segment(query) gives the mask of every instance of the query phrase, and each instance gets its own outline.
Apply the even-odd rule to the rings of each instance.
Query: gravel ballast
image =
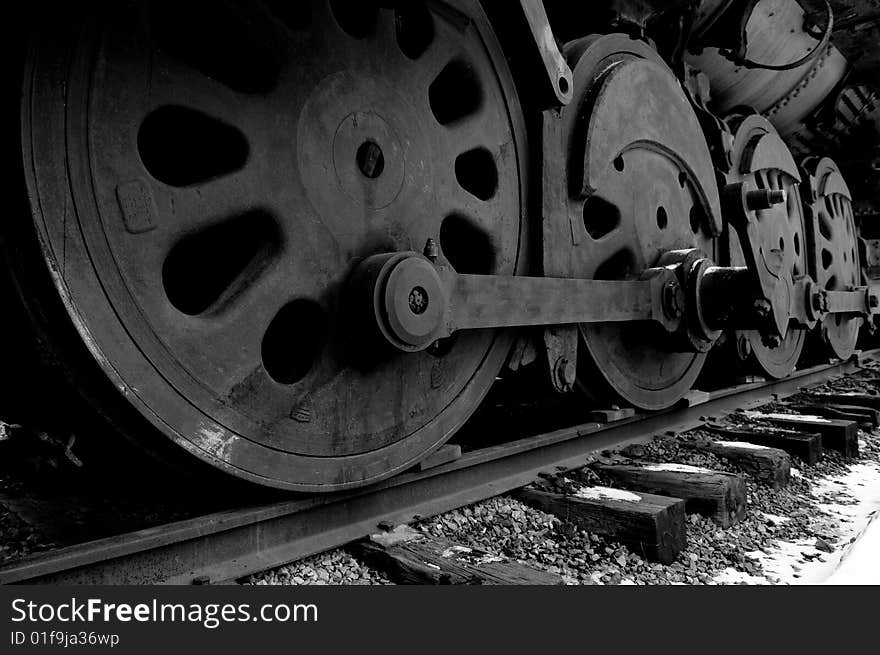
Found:
[[[431,536],[482,549],[562,576],[567,584],[707,584],[773,584],[821,581],[822,570],[828,575],[870,520],[870,502],[880,507],[880,485],[866,486],[865,480],[880,479],[880,431],[860,431],[860,458],[851,462],[829,450],[816,466],[807,466],[794,457],[791,483],[784,489],[774,490],[741,472],[747,483],[748,513],[744,521],[724,530],[709,519],[692,513],[687,519],[688,545],[675,562],[668,566],[649,562],[614,541],[584,531],[504,495],[417,523],[415,527]],[[250,578],[253,584],[323,584],[357,584],[388,583],[381,574],[359,565],[345,550],[338,550]],[[694,441],[714,436],[697,428],[683,435],[658,437],[646,444],[639,444],[598,456],[599,461],[623,463],[660,462],[683,464],[719,471],[739,472],[731,462],[688,446]],[[615,485],[587,467],[564,478],[547,479],[543,484],[561,492],[582,484]],[[864,379],[875,376],[878,369],[872,368],[823,386],[824,390],[873,392],[876,388]],[[749,420],[739,412],[727,418],[727,425],[750,426]],[[765,406],[764,411],[791,411],[776,401]]]

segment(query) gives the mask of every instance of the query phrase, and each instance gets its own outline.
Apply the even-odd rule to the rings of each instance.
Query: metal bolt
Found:
[[[750,355],[752,351],[752,347],[750,341],[745,335],[741,335],[737,340],[737,348],[740,359],[744,360]]]
[[[880,297],[873,295],[869,295],[868,300],[868,304],[871,309],[875,309],[880,307]]]
[[[781,346],[782,340],[778,335],[762,335],[762,343],[767,347],[773,349],[777,348]]]
[[[412,289],[409,295],[408,303],[410,309],[414,314],[419,315],[425,312],[428,306],[429,302],[428,296],[426,291],[423,287],[417,286]]]
[[[380,146],[373,141],[369,140],[363,143],[358,149],[356,155],[357,164],[362,174],[369,179],[376,179],[381,175],[384,169],[385,163],[384,155]]]
[[[439,255],[439,248],[436,242],[433,238],[428,238],[425,244],[423,251],[424,256],[432,262],[436,262]]]
[[[770,315],[772,308],[771,304],[765,299],[759,299],[754,302],[753,308],[755,312],[759,317],[764,318]]]
[[[829,308],[827,295],[824,291],[820,289],[815,292],[813,296],[812,302],[814,310],[820,312],[827,312]]]
[[[662,301],[664,310],[669,317],[673,319],[678,319],[683,315],[685,302],[683,290],[680,285],[674,282],[668,282],[663,289]]]
[[[780,190],[759,189],[746,192],[746,206],[750,211],[765,210],[777,205],[785,203],[787,199],[786,191]]]
[[[574,363],[563,357],[559,357],[556,361],[554,366],[557,380],[561,389],[569,390],[572,387],[576,378],[576,368]]]

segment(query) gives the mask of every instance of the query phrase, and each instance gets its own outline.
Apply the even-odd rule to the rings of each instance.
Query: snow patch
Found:
[[[692,473],[715,473],[712,470],[705,468],[683,464],[671,463],[665,463],[661,464],[654,464],[643,467],[647,470],[652,471],[666,471]]]
[[[770,448],[766,446],[759,445],[746,442],[728,441],[716,441],[715,443],[722,446],[729,447],[737,447],[745,449],[756,450],[770,450]]]
[[[788,517],[784,517],[763,512],[760,512],[761,517],[766,521],[773,523],[775,525],[780,525],[786,523],[791,519]]]
[[[870,517],[868,526],[864,530],[849,547],[849,552],[840,563],[838,567],[830,577],[824,581],[825,584],[846,585],[880,585],[880,562],[877,555],[880,551],[880,511],[875,511]]]
[[[465,546],[458,545],[454,545],[444,550],[441,555],[444,558],[450,558],[455,555],[462,554],[469,554],[473,552],[473,549]]]
[[[639,502],[643,498],[637,494],[623,490],[604,487],[584,487],[579,489],[575,493],[576,497],[593,500],[616,500],[628,502]]]
[[[766,584],[770,583],[797,584],[880,584],[880,559],[876,556],[880,548],[880,463],[855,463],[846,474],[824,479],[813,484],[812,493],[815,497],[828,501],[817,504],[824,514],[819,517],[824,524],[821,528],[822,541],[833,549],[831,553],[818,549],[819,540],[815,537],[790,541],[781,541],[766,551],[757,551],[747,554],[763,566],[764,576],[753,576],[729,568],[715,577],[715,581],[724,584]],[[767,514],[767,520],[774,520]]]
[[[797,422],[824,423],[831,423],[831,420],[816,416],[810,415],[789,414],[777,413],[765,413],[753,411],[746,411],[746,416],[750,418],[761,419],[786,420]]]

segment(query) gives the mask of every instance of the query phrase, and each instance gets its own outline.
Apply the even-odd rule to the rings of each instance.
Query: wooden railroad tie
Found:
[[[820,400],[815,400],[811,402],[800,402],[786,403],[787,407],[804,414],[812,414],[827,418],[832,418],[855,421],[861,423],[868,423],[872,428],[880,426],[880,411],[872,408],[863,406],[832,403],[826,403]]]
[[[614,539],[648,560],[668,564],[674,562],[686,544],[686,530],[685,501],[677,498],[598,487],[585,486],[570,494],[557,493],[528,488],[516,492],[514,496],[523,502],[575,525],[580,529]]]
[[[357,556],[369,565],[384,572],[391,580],[399,584],[456,585],[468,584],[473,585],[562,585],[563,581],[560,575],[543,571],[473,547],[464,546],[435,538],[402,524],[387,532],[381,532],[351,546]]]
[[[833,450],[841,453],[848,458],[857,458],[859,453],[858,438],[858,424],[852,421],[819,417],[820,416],[754,412],[745,412],[748,418],[787,428],[797,429],[812,433],[819,433],[822,437],[822,445],[825,450]]]
[[[729,461],[738,468],[775,489],[785,488],[789,483],[791,472],[791,460],[789,454],[783,450],[776,448],[748,442],[721,440],[709,440],[694,443],[693,447],[716,455]]]
[[[797,457],[808,465],[815,465],[823,456],[822,437],[819,433],[809,433],[781,428],[731,428],[712,426],[706,426],[701,429],[725,440],[739,440],[782,450],[791,456]]]
[[[744,479],[738,475],[678,464],[655,464],[641,466],[623,465],[595,465],[595,469],[616,481],[629,490],[669,496],[685,499],[687,513],[697,513],[707,516],[723,527],[728,527],[742,520],[746,514],[746,485]]]
[[[805,393],[811,400],[828,404],[836,404],[851,405],[865,407],[880,411],[880,395],[855,392],[815,392],[809,391]]]

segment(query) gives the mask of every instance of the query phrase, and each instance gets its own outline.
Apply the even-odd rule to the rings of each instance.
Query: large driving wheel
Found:
[[[411,466],[451,436],[478,404],[500,369],[510,344],[506,333],[486,331],[463,334],[426,352],[376,355],[359,347],[358,326],[347,321],[343,287],[355,263],[376,252],[422,250],[429,238],[439,244],[440,261],[463,273],[515,274],[523,257],[526,146],[519,106],[504,56],[479,3],[471,1],[388,3],[316,1],[310,2],[145,2],[110,4],[106,14],[44,30],[34,39],[26,66],[22,110],[23,161],[32,217],[16,236],[39,246],[13,263],[13,274],[40,333],[45,333],[44,354],[61,363],[66,378],[97,412],[123,408],[147,427],[141,440],[147,449],[167,440],[216,467],[261,484],[306,491],[329,491],[371,483]],[[26,269],[50,275],[52,284],[35,296]],[[48,324],[49,307],[60,310],[68,325]],[[90,381],[98,378],[113,385],[99,395]],[[64,328],[87,357],[75,357]]]
[[[696,117],[676,78],[656,52],[645,44],[620,35],[587,38],[568,45],[565,50],[575,75],[575,99],[565,110],[565,151],[567,158],[568,207],[573,237],[571,275],[591,279],[618,280],[636,278],[647,268],[656,266],[664,252],[697,248],[707,256],[714,257],[714,235],[720,231],[719,199],[711,157]],[[706,360],[703,352],[683,352],[676,341],[658,325],[639,323],[583,324],[580,329],[586,353],[580,359],[579,384],[591,394],[645,409],[656,410],[675,404],[691,387]]]
[[[750,182],[760,189],[785,191],[786,202],[755,213],[760,250],[766,255],[775,252],[781,260],[783,270],[789,273],[794,281],[808,273],[807,257],[808,250],[799,185],[801,178],[792,155],[769,121],[758,115],[732,117],[728,122],[735,136],[731,170],[727,177],[727,183]],[[794,370],[803,350],[807,331],[790,326],[784,338],[778,343],[766,341],[757,330],[736,331],[734,335],[737,354],[746,368],[761,375],[777,379],[785,377]],[[728,266],[745,266],[746,262],[740,241],[733,229],[727,231]]]

